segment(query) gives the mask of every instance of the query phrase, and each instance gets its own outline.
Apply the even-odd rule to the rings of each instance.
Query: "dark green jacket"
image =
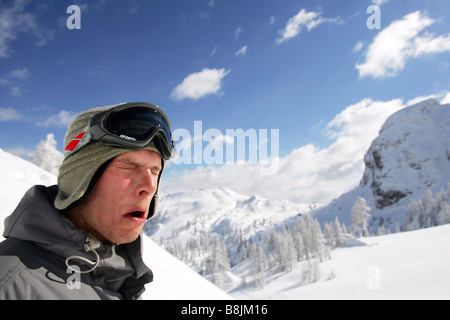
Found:
[[[144,285],[152,281],[153,275],[150,269],[144,264],[142,258],[140,237],[132,243],[124,245],[107,245],[99,243],[100,247],[86,252],[86,245],[89,235],[85,232],[79,229],[53,206],[53,202],[58,190],[56,186],[51,187],[35,186],[27,192],[12,215],[5,219],[4,241],[0,242],[0,300],[13,299],[23,299],[32,300],[43,299],[47,300],[88,299],[138,299],[144,290]],[[90,270],[94,269],[86,273],[79,273]]]

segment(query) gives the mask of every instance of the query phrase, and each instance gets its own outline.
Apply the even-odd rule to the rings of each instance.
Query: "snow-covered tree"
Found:
[[[325,240],[329,248],[332,249],[338,247],[343,244],[343,235],[342,227],[339,221],[338,217],[336,217],[334,222],[332,223],[325,223],[324,226],[324,232],[323,232]]]
[[[43,169],[55,175],[58,175],[58,170],[64,158],[63,154],[56,149],[57,142],[55,140],[53,133],[48,133],[46,140],[42,140],[37,146],[36,150],[33,154],[32,162]]]
[[[442,201],[440,206],[441,208],[440,212],[440,216],[442,223],[442,224],[446,224],[450,223],[450,207],[446,201]]]
[[[211,274],[223,272],[230,270],[230,263],[227,248],[222,238],[218,236],[213,238],[213,245],[211,257],[209,263],[208,273],[212,273]]]
[[[434,196],[431,190],[427,190],[417,201],[413,201],[409,204],[405,231],[414,230],[424,228],[433,227],[438,225],[450,223],[450,211],[448,203],[450,200],[450,187],[448,191],[442,190]]]
[[[265,269],[264,262],[264,254],[263,249],[261,244],[255,244],[251,241],[249,248],[250,270],[251,276],[253,280],[254,285],[260,287],[264,287],[266,282],[265,278],[264,269]]]
[[[302,275],[302,279],[304,283],[312,283],[317,282],[320,278],[319,261],[318,259],[314,257],[310,257],[303,266]]]
[[[337,216],[336,217],[333,226],[334,233],[336,241],[336,246],[338,247],[344,244],[344,241],[343,234],[346,233]]]
[[[212,282],[219,287],[223,287],[224,285],[222,273],[230,270],[230,264],[228,252],[227,248],[221,236],[216,236],[212,238],[213,243],[212,248],[212,252],[210,257],[207,261],[207,269],[206,273],[211,274],[212,278]]]
[[[355,202],[352,208],[351,215],[352,227],[355,233],[359,233],[362,237],[368,236],[368,221],[370,217],[370,213],[371,208],[367,204],[365,199],[361,197],[358,197]]]

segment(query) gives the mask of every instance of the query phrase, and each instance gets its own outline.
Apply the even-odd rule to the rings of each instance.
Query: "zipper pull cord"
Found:
[[[69,269],[77,273],[83,274],[92,272],[96,269],[100,261],[99,253],[95,250],[101,246],[101,242],[93,236],[89,235],[84,245],[83,244],[83,248],[86,253],[91,252],[93,252],[96,256],[96,261],[94,262],[84,257],[80,256],[76,256],[76,255],[68,257],[65,262],[68,269]],[[70,260],[76,260],[74,259],[80,260],[92,266],[94,266],[90,269],[85,271],[81,271],[79,270],[81,269],[72,267],[69,263]]]

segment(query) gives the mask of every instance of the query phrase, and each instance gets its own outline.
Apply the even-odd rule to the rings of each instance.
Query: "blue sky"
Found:
[[[215,128],[225,133],[226,129],[278,129],[280,165],[277,174],[269,178],[254,173],[255,168],[243,165],[204,166],[168,165],[166,187],[180,191],[184,188],[226,186],[243,193],[256,193],[267,197],[284,198],[300,202],[327,201],[358,183],[363,170],[362,157],[388,115],[425,96],[448,102],[450,86],[450,4],[445,0],[379,1],[209,0],[142,1],[138,0],[65,1],[0,0],[0,148],[26,157],[48,133],[53,133],[61,152],[66,128],[75,115],[89,108],[133,101],[153,102],[163,108],[170,117],[173,129],[184,128],[193,132],[194,121],[202,121],[203,129]],[[66,22],[71,15],[65,12],[70,5],[80,6],[80,29],[68,29]],[[367,22],[374,12],[366,10],[375,3],[380,11],[380,29],[368,29]]]

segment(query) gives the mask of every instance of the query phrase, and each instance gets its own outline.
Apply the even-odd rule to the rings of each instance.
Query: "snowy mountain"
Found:
[[[227,300],[231,298],[230,296],[181,262],[159,246],[149,238],[144,235],[144,260],[154,273],[154,281],[147,286],[142,299],[161,300],[179,300],[183,299],[196,300]],[[56,177],[31,163],[0,149],[0,211],[1,231],[3,234],[3,222],[5,218],[11,214],[27,190],[34,185],[38,184],[50,186],[56,183]]]
[[[392,115],[381,128],[379,135],[373,142],[366,154],[364,160],[366,169],[359,186],[331,202],[328,206],[318,209],[314,216],[320,221],[332,221],[337,215],[340,221],[350,227],[351,222],[351,208],[358,197],[364,198],[371,209],[372,221],[372,233],[382,224],[393,231],[395,227],[404,227],[407,221],[408,206],[422,197],[429,190],[434,196],[442,190],[447,191],[450,180],[450,105],[440,105],[436,100],[430,99],[400,110]]]
[[[208,246],[212,244],[214,235],[219,235],[228,249],[232,265],[238,262],[239,248],[235,245],[242,241],[261,238],[259,235],[266,234],[289,219],[308,212],[316,207],[308,205],[296,204],[286,200],[274,200],[266,199],[256,196],[244,196],[226,188],[222,187],[214,189],[203,189],[173,194],[161,194],[159,204],[159,214],[145,225],[145,231],[153,240],[159,243],[184,261],[195,270],[200,273],[205,273],[207,267],[205,263],[205,254],[210,251]],[[186,248],[186,244],[190,245],[191,249],[195,247],[200,251],[192,255],[193,251]]]
[[[152,219],[146,229],[147,234],[156,239],[160,238],[165,239],[173,238],[175,232],[178,240],[184,241],[196,234],[196,230],[206,233],[213,232],[223,234],[232,229],[238,229],[256,232],[263,228],[269,228],[291,217],[310,211],[315,207],[308,205],[295,204],[286,200],[271,200],[262,198],[255,195],[251,196],[244,196],[226,188],[222,187],[214,189],[202,189],[172,194],[160,194],[159,215]]]

